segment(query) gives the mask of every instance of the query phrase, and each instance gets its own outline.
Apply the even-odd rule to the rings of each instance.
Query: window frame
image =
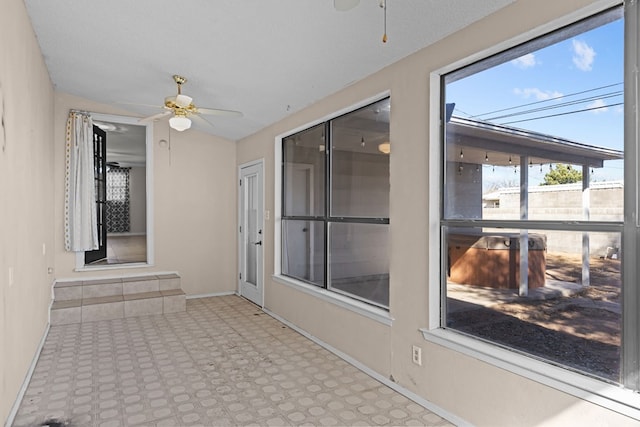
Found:
[[[444,87],[443,76],[546,35],[550,33],[621,5],[621,1],[602,1],[570,14],[430,73],[429,79],[430,95],[430,127],[429,188],[441,189],[429,192],[429,237],[428,316],[427,327],[421,329],[424,339],[492,365],[634,418],[640,419],[640,394],[635,391],[640,389],[640,345],[637,335],[640,325],[640,290],[631,285],[640,274],[640,266],[632,262],[623,263],[623,311],[621,380],[623,387],[522,354],[442,327],[443,309],[446,297],[441,272],[446,269],[446,260],[441,255],[444,238],[442,227],[443,215],[442,195],[444,187],[444,110]],[[640,91],[632,70],[638,66],[640,55],[637,39],[640,22],[640,9],[636,2],[627,2],[623,5],[625,39],[625,122],[624,127],[625,173],[624,206],[625,218],[634,218],[623,223],[606,223],[582,222],[576,228],[587,231],[613,231],[621,233],[626,253],[636,254],[640,246],[640,196],[636,197],[636,190],[640,188],[640,164],[638,142],[634,137],[640,121],[633,113],[640,98]],[[497,221],[502,228],[538,228],[563,227],[563,222],[518,221]],[[449,225],[478,225],[477,221],[448,221]]]
[[[307,129],[325,123],[325,132],[329,127],[330,121],[385,99],[391,97],[390,90],[384,91],[297,127],[275,137],[274,144],[275,177],[274,182],[274,272],[272,279],[277,282],[322,300],[347,309],[388,326],[392,326],[393,320],[390,314],[390,308],[382,308],[336,291],[297,279],[282,273],[282,255],[283,241],[282,236],[283,220],[290,219],[319,220],[324,218],[313,216],[284,216],[284,183],[283,140]],[[329,199],[330,177],[325,175],[325,211],[329,213]],[[379,224],[389,224],[389,218],[365,218],[366,223]],[[362,218],[348,218],[349,222],[340,217],[334,217],[340,222],[348,222],[360,223]],[[330,170],[330,156],[327,155],[325,170]],[[328,268],[326,261],[324,269]],[[328,231],[325,226],[325,233]]]

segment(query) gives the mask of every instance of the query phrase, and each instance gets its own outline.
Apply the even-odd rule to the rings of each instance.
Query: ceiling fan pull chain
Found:
[[[380,6],[383,10],[384,22],[384,33],[382,38],[382,42],[385,43],[387,42],[387,15],[386,0],[380,0]]]

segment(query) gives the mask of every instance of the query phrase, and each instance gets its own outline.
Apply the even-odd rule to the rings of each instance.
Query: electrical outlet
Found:
[[[412,346],[412,359],[413,363],[418,364],[416,365],[422,366],[422,361],[421,348],[417,346],[413,345],[415,346]]]

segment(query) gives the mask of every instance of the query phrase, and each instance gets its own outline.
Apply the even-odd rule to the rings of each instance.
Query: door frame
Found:
[[[265,223],[268,214],[265,210],[265,162],[263,158],[262,158],[238,165],[237,175],[238,183],[242,182],[242,171],[248,167],[259,166],[262,180],[261,186],[257,188],[261,193],[259,208],[262,210],[262,220],[258,225],[262,231],[262,236],[261,255],[257,258],[260,260],[257,267],[256,274],[258,284],[257,285],[260,289],[260,301],[255,303],[264,308],[265,289],[264,270],[264,254],[266,243],[266,236]],[[237,295],[242,296],[242,282],[241,275],[243,267],[243,235],[240,231],[243,224],[243,205],[244,191],[243,187],[239,184],[237,195],[237,257],[237,287],[236,291]]]

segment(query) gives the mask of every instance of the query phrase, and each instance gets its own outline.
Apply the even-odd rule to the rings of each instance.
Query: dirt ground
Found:
[[[591,286],[584,288],[572,296],[541,300],[518,298],[512,301],[502,301],[492,305],[450,313],[447,320],[449,327],[538,356],[554,363],[583,371],[615,382],[619,382],[620,366],[621,311],[620,307],[621,265],[619,260],[593,258],[591,262]],[[580,281],[582,264],[579,256],[548,253],[547,258],[547,279],[576,283]]]

